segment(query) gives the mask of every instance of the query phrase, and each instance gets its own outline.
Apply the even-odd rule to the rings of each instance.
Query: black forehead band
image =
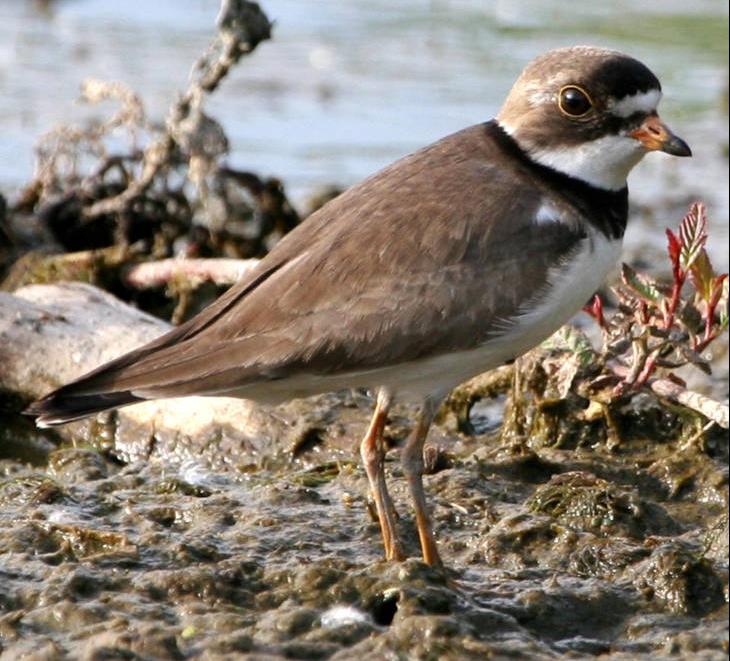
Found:
[[[589,90],[598,91],[604,96],[619,99],[639,93],[644,93],[653,90],[661,91],[661,86],[659,81],[653,73],[644,65],[638,61],[631,58],[618,56],[606,60],[592,70],[585,82],[586,86]]]

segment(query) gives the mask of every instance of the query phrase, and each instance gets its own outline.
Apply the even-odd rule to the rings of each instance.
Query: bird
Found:
[[[234,396],[270,405],[340,389],[365,388],[376,394],[374,412],[359,449],[379,521],[386,561],[399,561],[406,557],[396,526],[396,511],[386,483],[384,428],[394,400],[419,404],[417,419],[399,454],[410,495],[424,563],[442,567],[423,484],[425,438],[441,403],[455,386],[485,371],[511,362],[562,327],[592,296],[618,261],[628,215],[627,176],[650,150],[691,157],[691,148],[660,119],[656,108],[663,94],[659,80],[645,64],[622,52],[587,45],[550,50],[526,64],[494,119],[465,128],[394,162],[333,199],[290,232],[252,270],[201,313],[153,341],[119,357],[31,404],[27,410],[45,428],[139,401],[191,395]]]

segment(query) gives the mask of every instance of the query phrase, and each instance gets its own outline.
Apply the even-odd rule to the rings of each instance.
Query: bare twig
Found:
[[[729,408],[727,404],[723,404],[704,395],[687,389],[668,379],[661,378],[649,381],[648,385],[654,393],[668,400],[682,405],[703,415],[725,429],[730,428],[729,417]]]
[[[207,259],[167,259],[151,262],[141,263],[130,267],[123,276],[126,284],[137,289],[146,289],[161,286],[178,279],[183,278],[195,284],[207,281],[220,285],[230,285],[235,283],[246,273],[252,269],[260,262],[256,259],[244,259],[211,258]]]
[[[85,218],[94,218],[105,214],[126,212],[132,203],[149,188],[157,176],[170,162],[176,146],[187,147],[191,157],[209,156],[215,158],[227,150],[227,144],[221,144],[219,126],[202,112],[201,107],[204,95],[215,90],[234,64],[244,55],[251,53],[261,41],[270,38],[271,24],[257,3],[244,0],[223,0],[220,13],[217,20],[219,31],[208,49],[193,66],[193,76],[188,90],[174,103],[169,112],[165,131],[144,150],[140,175],[123,191],[115,196],[100,200],[82,211]],[[215,140],[207,139],[214,134]]]
[[[689,389],[679,383],[668,378],[651,378],[642,387],[647,387],[657,395],[672,402],[683,406],[701,414],[726,429],[728,428],[729,406]],[[610,366],[610,371],[615,377],[625,381],[629,374],[629,368],[615,364]]]

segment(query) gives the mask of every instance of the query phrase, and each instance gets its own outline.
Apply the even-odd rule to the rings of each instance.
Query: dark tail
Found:
[[[83,418],[98,412],[145,400],[126,391],[94,394],[79,394],[74,392],[76,384],[72,383],[53,392],[32,404],[22,412],[27,415],[37,416],[36,425],[42,428],[55,426]]]
[[[218,319],[230,313],[249,293],[286,264],[288,260],[283,260],[264,271],[255,270],[199,314],[188,321],[149,343],[100,366],[77,380],[62,387],[30,405],[23,413],[37,417],[36,424],[40,427],[48,427],[62,424],[83,418],[98,412],[123,406],[148,399],[202,393],[203,385],[190,377],[170,383],[168,374],[160,383],[150,383],[149,373],[145,372],[145,365],[154,373],[159,370],[167,369],[178,360],[172,355],[171,363],[154,359],[158,352],[168,352],[174,346],[191,341],[214,325]],[[140,391],[150,393],[150,397],[143,397],[133,394],[135,383],[142,383]],[[199,357],[198,363],[204,360],[203,353],[192,351],[193,357]],[[184,355],[178,362],[186,362]]]

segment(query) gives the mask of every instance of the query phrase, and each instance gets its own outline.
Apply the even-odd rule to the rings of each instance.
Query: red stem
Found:
[[[715,333],[711,333],[708,337],[707,334],[701,341],[697,342],[693,349],[695,352],[700,353],[717,337]]]
[[[655,369],[656,361],[658,357],[658,351],[653,351],[646,360],[640,373],[633,385],[636,388],[645,384]]]
[[[664,320],[664,329],[670,329],[674,322],[674,318],[679,304],[681,292],[686,278],[686,273],[680,270],[675,276],[674,282],[672,288],[672,293],[667,313]]]
[[[717,336],[717,331],[713,328],[714,324],[716,308],[719,303],[722,293],[722,283],[726,276],[721,276],[715,283],[713,292],[706,304],[705,313],[703,339],[695,344],[694,350],[700,352],[710,344]]]

